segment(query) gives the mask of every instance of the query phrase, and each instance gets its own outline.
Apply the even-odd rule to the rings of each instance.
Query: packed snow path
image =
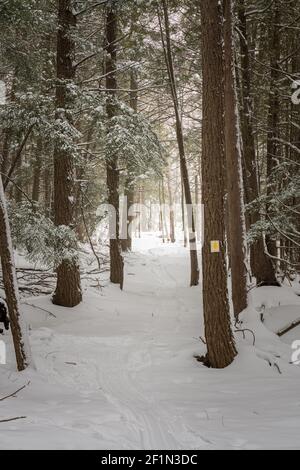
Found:
[[[116,286],[108,286],[99,293],[88,290],[82,305],[72,310],[54,307],[48,298],[42,297],[29,300],[36,308],[25,306],[26,314],[31,330],[31,341],[37,367],[37,372],[15,373],[11,348],[9,344],[9,365],[0,367],[0,399],[30,381],[29,385],[16,396],[0,402],[0,419],[23,416],[27,419],[0,424],[0,449],[46,448],[55,449],[145,449],[290,448],[299,447],[300,415],[299,382],[300,368],[288,365],[288,359],[279,363],[281,374],[267,363],[268,357],[289,356],[289,346],[282,343],[263,327],[257,334],[257,349],[252,348],[252,337],[239,342],[240,355],[234,364],[224,371],[209,370],[195,361],[192,355],[204,353],[204,346],[199,337],[203,332],[201,313],[201,289],[188,287],[188,252],[179,246],[161,245],[156,239],[149,239],[147,244],[139,247],[127,258],[125,289],[122,293]],[[263,344],[265,349],[258,349]]]

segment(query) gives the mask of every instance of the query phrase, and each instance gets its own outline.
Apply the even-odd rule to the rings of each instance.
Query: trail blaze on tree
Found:
[[[203,300],[205,331],[205,335],[207,346],[207,362],[211,367],[224,368],[232,362],[236,354],[233,336],[231,329],[227,287],[227,274],[225,254],[224,194],[225,196],[225,165],[223,121],[223,85],[220,79],[223,73],[223,59],[221,46],[222,40],[222,23],[219,0],[202,0],[201,4],[202,24],[202,56],[203,78],[203,118],[202,141],[203,148],[202,159],[202,179],[204,214],[204,243],[202,253],[203,290]],[[217,254],[211,254],[211,240],[219,240],[221,244],[221,251]]]
[[[200,314],[200,289],[203,293],[205,333],[207,345],[206,364],[217,368],[229,366],[236,354],[231,323],[244,320],[242,312],[248,307],[248,292],[260,287],[293,284],[300,272],[300,106],[295,99],[300,78],[299,30],[300,0],[200,0],[125,0],[94,1],[56,0],[13,0],[0,3],[0,81],[5,84],[6,96],[0,107],[0,169],[4,191],[1,195],[0,236],[2,275],[0,286],[6,290],[18,366],[22,370],[30,361],[22,340],[24,334],[12,257],[8,220],[14,249],[38,270],[50,270],[46,288],[33,282],[23,287],[24,276],[20,276],[21,294],[53,294],[53,303],[65,307],[75,307],[82,302],[82,288],[102,288],[102,277],[121,288],[126,287],[135,248],[143,237],[156,237],[164,249],[171,243],[174,256],[179,243],[187,249],[189,260],[187,285],[199,287],[198,309]],[[108,205],[113,208],[116,218],[112,221],[111,239],[107,234],[108,220],[100,210]],[[204,228],[200,223],[196,207],[204,204]],[[122,205],[123,194],[128,206]],[[204,241],[199,235],[203,229]]]

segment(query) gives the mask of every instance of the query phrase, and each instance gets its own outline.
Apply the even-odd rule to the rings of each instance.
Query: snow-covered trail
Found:
[[[60,428],[59,434],[76,429],[80,433],[86,434],[88,429],[97,433],[97,429],[102,429],[101,436],[110,436],[106,441],[97,443],[97,448],[146,448],[176,449],[182,446],[176,437],[177,429],[173,425],[166,404],[153,396],[151,372],[159,368],[161,357],[173,356],[174,349],[180,349],[178,331],[182,337],[181,323],[185,323],[184,297],[187,293],[186,283],[181,271],[185,270],[188,281],[188,262],[185,251],[174,247],[173,254],[162,247],[142,249],[142,251],[129,256],[126,264],[127,270],[125,291],[121,293],[115,286],[108,286],[100,296],[88,291],[83,305],[71,311],[54,307],[47,298],[29,299],[33,304],[45,310],[26,308],[27,317],[33,330],[31,338],[38,368],[38,377],[33,377],[32,384],[38,383],[37,388],[41,387],[41,381],[46,380],[49,384],[48,397],[36,407],[39,415],[49,413],[49,427]],[[51,388],[55,389],[56,396],[60,387],[72,388],[72,399],[68,400],[68,408],[63,413],[61,400],[51,398]],[[89,408],[97,407],[97,412],[107,417],[96,425],[95,419],[89,423],[85,405],[81,409],[81,405],[89,404]],[[39,436],[33,439],[30,445],[53,447],[53,436],[47,442]],[[57,318],[47,316],[46,310],[53,312]],[[149,391],[138,377],[143,377],[146,385],[150,385]],[[195,300],[201,292],[193,292]],[[29,431],[34,433],[35,426],[31,425]],[[195,317],[200,325],[200,315]],[[52,409],[58,407],[59,415]],[[81,446],[76,439],[74,446]],[[98,406],[100,396],[103,403]],[[116,435],[112,442],[111,434]],[[5,437],[6,446],[10,444]],[[176,279],[176,270],[180,280]],[[115,428],[112,434],[110,426]],[[87,447],[83,440],[82,447]]]
[[[178,427],[173,424],[172,413],[165,401],[160,402],[153,394],[156,389],[148,385],[154,385],[152,372],[156,369],[158,373],[161,357],[174,356],[174,349],[179,346],[178,334],[182,335],[182,328],[190,302],[186,304],[184,298],[187,294],[186,284],[182,271],[186,268],[188,280],[188,265],[185,252],[174,247],[173,252],[169,249],[167,255],[164,248],[150,249],[137,257],[134,261],[129,260],[129,268],[132,263],[135,268],[139,265],[137,280],[133,279],[127,286],[126,291],[134,296],[138,295],[142,297],[140,301],[140,315],[144,318],[143,305],[144,301],[149,312],[143,320],[143,329],[136,334],[134,324],[131,327],[132,341],[129,348],[117,352],[111,351],[110,359],[104,367],[100,367],[100,383],[105,383],[104,392],[110,402],[117,407],[124,418],[128,420],[137,434],[137,447],[144,449],[156,448],[167,449],[181,449],[181,442],[177,439]],[[198,288],[194,294],[194,299],[201,296]],[[200,327],[200,314],[197,320]]]
[[[135,251],[126,259],[126,279],[124,293],[111,284],[99,293],[88,290],[82,305],[72,310],[54,307],[48,297],[29,299],[37,308],[26,307],[26,315],[31,328],[31,341],[37,367],[37,372],[27,371],[19,375],[13,372],[13,356],[9,354],[10,364],[0,367],[1,398],[31,380],[30,384],[15,397],[0,402],[0,419],[16,416],[27,416],[23,420],[0,424],[0,448],[101,449],[186,449],[299,447],[298,438],[300,428],[299,369],[280,362],[281,375],[264,360],[258,359],[256,350],[251,346],[252,338],[241,339],[239,358],[225,371],[208,370],[194,360],[193,355],[203,353],[204,347],[198,337],[203,334],[201,310],[201,288],[189,288],[189,258],[186,250],[178,246],[163,245],[154,237],[142,241],[136,240]],[[275,338],[263,328],[257,332],[257,347],[267,344],[267,354],[289,354],[289,347]],[[49,316],[46,311],[51,311],[56,317]]]

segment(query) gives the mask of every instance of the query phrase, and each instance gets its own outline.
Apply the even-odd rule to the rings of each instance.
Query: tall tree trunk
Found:
[[[165,243],[165,229],[164,225],[163,208],[162,193],[161,186],[161,182],[159,182],[159,205],[160,209],[159,214],[159,230],[161,233],[161,235],[163,243]]]
[[[184,247],[186,248],[188,244],[187,237],[186,223],[185,216],[185,207],[184,190],[183,183],[181,183],[181,207],[182,223],[183,237]]]
[[[202,40],[203,94],[203,116],[202,139],[203,150],[202,157],[202,179],[204,214],[204,242],[202,254],[203,272],[203,298],[205,333],[207,348],[207,364],[215,368],[223,368],[229,365],[234,359],[236,352],[230,321],[230,316],[227,287],[227,274],[225,254],[224,198],[224,177],[226,173],[224,149],[223,92],[223,67],[222,40],[222,21],[219,0],[201,0]],[[211,241],[220,241],[220,253],[211,253]]]
[[[22,202],[23,196],[22,192],[18,189],[22,184],[21,180],[23,161],[23,156],[20,156],[16,163],[15,170],[14,180],[17,184],[18,185],[13,187],[13,191],[14,199],[17,204],[19,204]],[[6,179],[6,183],[10,184],[11,180]]]
[[[16,271],[15,269],[10,229],[7,212],[3,186],[2,179],[0,175],[0,253],[3,277],[5,291],[13,340],[18,371],[22,371],[31,364],[31,357],[29,344],[27,336],[26,328],[21,317]]]
[[[161,187],[162,203],[162,211],[164,230],[164,234],[165,232],[167,242],[171,241],[170,240],[169,232],[168,227],[166,215],[166,206],[165,187],[165,182],[163,176],[162,179]]]
[[[121,240],[122,251],[132,251],[132,228],[131,226],[135,216],[132,215],[132,207],[134,203],[134,179],[129,173],[125,182],[124,191],[125,201],[124,200],[126,213],[125,215],[124,222],[126,225],[126,239]],[[138,88],[137,75],[136,71],[132,68],[130,75],[130,105],[133,110],[137,113],[138,109],[138,94],[137,90]],[[128,170],[130,174],[130,165]]]
[[[245,198],[247,204],[251,203],[258,198],[259,194],[256,154],[253,124],[253,100],[251,90],[250,59],[247,22],[245,11],[245,0],[239,0],[239,5],[238,12],[239,18],[240,40],[241,73],[242,95],[242,126],[243,148],[244,176]],[[265,253],[263,237],[261,237],[250,245],[250,262],[252,274],[256,279],[258,285],[277,285],[278,283],[276,279],[274,267],[272,261]],[[248,227],[252,226],[260,220],[260,212],[255,208],[248,216]]]
[[[51,217],[52,213],[52,180],[53,182],[52,172],[50,168],[46,167],[43,172],[44,192],[44,206],[45,212],[48,217]]]
[[[300,105],[291,104],[291,115],[290,120],[291,122],[290,139],[292,145],[295,150],[291,150],[291,159],[295,162],[295,166],[291,167],[296,170],[295,171],[299,172],[300,154],[300,125],[299,127],[300,119]],[[294,55],[292,62],[292,70],[293,78],[295,81],[300,79],[300,58],[299,53]],[[300,251],[299,247],[294,246],[294,250],[293,261],[298,264],[298,273],[300,273]],[[300,34],[299,29],[294,38],[293,43],[292,50],[296,50],[300,42]],[[300,197],[294,197],[293,204],[295,206],[295,210],[299,212],[300,202]],[[300,217],[296,216],[295,225],[300,234]]]
[[[199,284],[199,270],[196,241],[196,232],[194,212],[187,163],[186,158],[182,123],[180,114],[179,105],[173,61],[171,45],[170,28],[168,9],[166,0],[162,0],[163,11],[164,15],[165,32],[166,42],[164,39],[163,31],[161,25],[161,34],[163,46],[169,78],[175,114],[177,142],[179,151],[181,173],[184,191],[185,201],[187,208],[187,216],[189,235],[191,271],[190,284],[191,286],[195,286]]]
[[[169,165],[168,163],[167,174],[167,182],[168,192],[169,204],[170,208],[169,209],[170,229],[170,239],[171,243],[175,243],[175,223],[174,202],[171,183],[171,174]]]
[[[228,220],[229,231],[228,235],[230,247],[231,271],[232,297],[234,312],[236,318],[247,306],[247,284],[246,253],[247,249],[246,244],[246,230],[244,214],[244,196],[242,170],[241,155],[240,126],[239,119],[236,86],[234,56],[232,10],[232,4],[231,0],[224,0],[224,39],[225,87],[224,101],[225,105],[225,148],[227,167]]]
[[[73,4],[72,0],[59,0],[58,7],[58,22],[59,26],[57,36],[57,75],[56,98],[56,119],[67,124],[72,126],[72,114],[73,100],[69,86],[74,82],[75,76],[75,68],[73,64],[75,53],[75,43],[73,38],[74,30],[76,26],[76,18],[73,13]],[[70,150],[57,142],[55,146],[54,155],[54,218],[56,227],[64,226],[74,229],[75,186],[74,182],[75,174],[74,158]],[[57,269],[57,284],[53,299],[54,304],[66,307],[73,307],[79,304],[82,299],[79,264],[76,256],[71,259],[64,259]]]
[[[121,246],[119,236],[120,217],[119,214],[119,183],[118,156],[109,154],[108,148],[106,162],[107,181],[108,199],[108,203],[115,209],[115,237],[110,236],[110,279],[112,283],[119,284],[121,289],[123,289],[124,275],[124,265],[121,253]],[[117,87],[117,80],[116,76],[117,64],[117,21],[116,2],[112,2],[107,6],[106,17],[106,79],[107,99],[106,109],[107,115],[107,133],[113,124],[113,119],[117,114],[117,105],[116,101]]]
[[[196,223],[196,230],[197,236],[200,241],[201,238],[201,216],[200,205],[201,197],[199,187],[199,179],[201,178],[201,174],[199,174],[199,168],[196,175],[195,176],[195,198],[196,214],[195,219],[196,217],[195,225]]]
[[[278,2],[277,0],[275,2],[275,8],[272,17],[272,23],[270,29],[270,41],[269,45],[270,57],[270,78],[269,101],[269,107],[267,123],[268,128],[267,131],[267,182],[268,182],[267,193],[270,198],[276,189],[276,185],[272,182],[274,169],[276,165],[276,160],[278,153],[279,144],[276,140],[279,136],[279,90],[278,90],[280,74],[279,64],[280,58],[280,30],[279,26],[280,18],[280,12]],[[273,257],[277,257],[276,241],[270,237],[266,235],[266,244],[268,251]],[[271,218],[272,214],[267,203],[267,212]]]

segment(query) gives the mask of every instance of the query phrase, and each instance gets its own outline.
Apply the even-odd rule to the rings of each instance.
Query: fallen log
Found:
[[[300,325],[300,318],[298,318],[288,325],[283,328],[277,332],[277,335],[280,337],[287,333],[296,327]]]

